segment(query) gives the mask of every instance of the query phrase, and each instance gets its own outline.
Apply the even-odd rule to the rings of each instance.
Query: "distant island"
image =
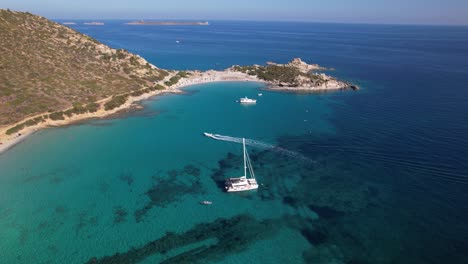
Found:
[[[77,121],[93,118],[103,118],[120,111],[139,106],[137,102],[162,93],[180,93],[182,87],[197,84],[226,81],[246,81],[266,83],[266,89],[293,92],[314,92],[347,89],[359,89],[354,85],[323,73],[327,69],[316,64],[309,64],[297,58],[286,64],[269,62],[264,65],[241,66],[237,64],[222,71],[180,71],[160,69],[139,56],[122,49],[113,49],[86,35],[42,17],[26,13],[0,9],[0,31],[5,33],[2,42],[2,55],[0,59],[0,87],[0,152],[4,151],[35,131],[42,128],[67,125]],[[101,25],[101,22],[86,22],[91,25]],[[185,24],[199,22],[180,22]]]
[[[102,22],[85,22],[82,24],[87,25],[100,25],[98,26],[103,25],[105,24]]]
[[[130,25],[151,25],[170,26],[208,26],[210,22],[204,21],[205,22],[195,21],[148,21],[140,20],[138,21],[133,21],[125,23],[125,24]]]
[[[61,24],[68,25],[76,25],[76,22],[64,22]]]

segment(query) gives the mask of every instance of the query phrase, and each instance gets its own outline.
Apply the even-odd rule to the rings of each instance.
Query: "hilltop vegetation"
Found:
[[[162,81],[169,73],[155,67],[142,58],[126,51],[113,49],[91,38],[64,26],[35,15],[28,13],[0,10],[0,126],[15,123],[29,117],[45,113],[51,114],[28,120],[22,125],[26,126],[40,122],[45,118],[60,119],[65,115],[71,115],[97,111],[100,105],[95,102],[114,95],[114,105],[118,105],[128,95],[133,95],[158,89],[165,89],[162,85],[155,86],[155,82]]]
[[[332,90],[349,88],[353,89],[357,89],[357,87],[347,82],[340,81],[332,77],[320,72],[327,69],[315,64],[308,64],[304,62],[299,58],[297,58],[286,64],[279,64],[270,62],[265,66],[256,65],[250,66],[232,66],[230,70],[244,73],[253,76],[274,86],[272,89],[295,91],[309,91]]]
[[[234,66],[233,69],[250,75],[254,75],[263,80],[272,82],[276,82],[279,84],[283,83],[287,83],[291,86],[298,86],[297,77],[301,76],[310,77],[317,75],[308,74],[304,73],[297,69],[293,67],[284,66],[276,65],[269,65],[267,66]]]

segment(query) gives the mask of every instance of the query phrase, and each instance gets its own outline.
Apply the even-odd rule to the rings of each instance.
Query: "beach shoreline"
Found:
[[[20,143],[29,136],[42,129],[71,125],[83,121],[95,119],[104,119],[123,111],[130,109],[142,101],[152,97],[172,93],[182,93],[181,89],[189,86],[201,84],[220,82],[262,82],[259,80],[250,76],[245,76],[241,73],[222,71],[212,71],[201,72],[199,71],[190,71],[190,76],[183,78],[177,83],[169,87],[165,90],[151,92],[135,97],[130,97],[123,105],[111,110],[105,110],[101,107],[97,112],[74,115],[70,117],[65,116],[65,120],[49,120],[23,129],[17,133],[10,135],[6,135],[6,130],[15,125],[23,122],[26,120],[23,120],[15,124],[2,127],[0,127],[0,155]],[[175,76],[175,74],[171,74],[161,82],[167,81],[171,77]]]
[[[6,134],[7,129],[15,125],[15,124],[3,127],[0,127],[0,155],[23,141],[25,138],[42,129],[72,125],[79,122],[95,119],[104,119],[123,111],[128,110],[135,106],[138,102],[149,99],[154,96],[171,93],[180,93],[180,90],[171,88],[163,91],[155,91],[135,97],[131,97],[122,105],[111,110],[105,110],[101,107],[97,112],[80,114],[69,117],[65,116],[65,120],[51,120],[49,119],[44,122],[25,128],[18,132],[11,135]],[[23,122],[23,120],[17,123]]]
[[[257,77],[230,68],[223,71],[210,70],[206,71],[184,71],[189,74],[180,80],[175,84],[164,90],[157,90],[134,97],[129,97],[127,101],[122,105],[112,110],[104,110],[102,105],[98,112],[74,115],[70,117],[66,116],[64,120],[47,120],[38,124],[25,128],[18,132],[12,135],[7,135],[6,131],[17,124],[21,123],[33,117],[30,117],[15,124],[0,127],[0,155],[21,142],[27,137],[39,130],[52,127],[57,127],[61,126],[72,125],[78,122],[94,119],[103,119],[116,114],[122,111],[130,109],[136,105],[141,101],[146,100],[152,97],[170,93],[183,93],[182,89],[189,86],[211,83],[222,82],[255,82],[264,84],[267,90],[292,92],[290,91],[318,91],[322,92],[327,91],[345,89],[345,87],[332,86],[313,90],[315,89],[296,87],[281,87],[275,86],[268,82]],[[173,71],[163,80],[158,83],[163,84],[178,73],[178,71]],[[99,102],[102,103],[111,98],[107,98]]]

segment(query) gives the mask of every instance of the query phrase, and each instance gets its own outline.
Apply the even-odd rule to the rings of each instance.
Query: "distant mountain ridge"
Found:
[[[80,109],[86,105],[91,105],[100,100],[116,95],[134,92],[142,89],[154,87],[156,82],[164,79],[168,73],[150,64],[140,56],[132,54],[124,50],[113,49],[95,40],[72,29],[39,16],[28,13],[0,9],[0,127],[5,125],[12,124],[33,116],[44,113],[51,113],[67,109],[76,106]]]

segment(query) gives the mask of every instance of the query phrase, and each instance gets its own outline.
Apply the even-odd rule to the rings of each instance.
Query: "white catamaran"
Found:
[[[232,178],[226,179],[225,188],[227,192],[233,192],[246,191],[251,190],[258,189],[258,185],[256,181],[252,165],[247,151],[245,145],[245,138],[243,138],[243,148],[244,170],[244,175],[238,178]],[[250,174],[250,178],[247,178],[247,168]],[[204,133],[207,134],[209,133]]]

